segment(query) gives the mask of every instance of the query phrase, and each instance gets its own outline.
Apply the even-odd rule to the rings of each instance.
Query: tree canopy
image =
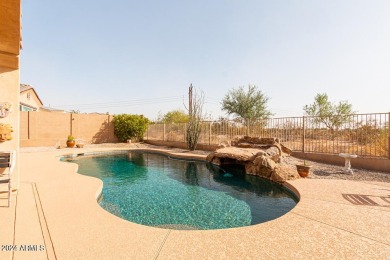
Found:
[[[160,122],[169,124],[172,123],[186,123],[189,121],[189,117],[188,114],[180,110],[172,110],[163,115],[161,119],[157,120]]]
[[[222,110],[226,111],[227,115],[233,115],[246,121],[250,120],[251,121],[261,119],[266,119],[273,114],[267,109],[267,105],[269,98],[264,94],[254,85],[249,85],[246,91],[242,85],[237,89],[231,89],[225,96],[222,101]]]
[[[326,93],[321,94],[317,94],[314,99],[314,103],[309,105],[305,105],[303,109],[307,115],[311,116],[315,116],[314,122],[318,123],[322,123],[328,128],[333,131],[338,130],[340,126],[350,121],[350,115],[354,113],[352,109],[352,105],[345,101],[341,101],[337,104],[330,102]]]

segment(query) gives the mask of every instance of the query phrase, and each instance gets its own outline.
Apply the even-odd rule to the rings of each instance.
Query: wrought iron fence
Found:
[[[207,122],[202,122],[199,140],[199,144],[219,144],[230,141],[236,137],[245,135],[261,137],[277,137],[281,142],[295,151],[337,154],[340,153],[352,153],[361,156],[390,158],[389,148],[390,146],[390,131],[389,127],[390,113],[373,113],[371,114],[357,114],[341,117],[295,117],[273,118],[257,121],[247,121],[241,122],[224,120]],[[186,123],[179,124],[155,124],[149,125],[145,139],[150,140],[172,141],[177,142],[185,142],[186,138]]]

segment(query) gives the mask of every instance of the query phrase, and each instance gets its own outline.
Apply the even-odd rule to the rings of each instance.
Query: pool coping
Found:
[[[316,179],[300,179],[287,182],[299,192],[300,200],[293,210],[279,218],[260,224],[245,227],[216,230],[171,230],[139,225],[119,218],[107,212],[99,206],[96,200],[97,191],[102,188],[102,182],[96,178],[84,176],[77,173],[77,165],[58,161],[58,157],[67,153],[116,150],[134,150],[129,148],[123,149],[104,148],[98,149],[81,149],[28,153],[20,153],[20,173],[21,183],[19,192],[13,196],[11,209],[0,207],[0,214],[14,222],[15,229],[0,234],[0,244],[13,239],[14,243],[43,243],[47,245],[45,255],[47,259],[65,258],[70,259],[123,258],[151,258],[155,259],[190,258],[210,258],[214,259],[239,258],[255,259],[260,256],[272,259],[287,258],[291,259],[314,258],[366,258],[389,259],[390,252],[390,206],[354,205],[342,195],[359,194],[372,198],[389,196],[390,183],[379,183]],[[12,252],[14,259],[28,259],[40,252]],[[27,205],[36,205],[35,208]]]

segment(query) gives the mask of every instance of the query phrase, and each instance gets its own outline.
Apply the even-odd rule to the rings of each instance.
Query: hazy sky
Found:
[[[347,100],[358,113],[381,112],[390,112],[390,1],[329,0],[273,1],[249,0],[191,0],[187,1],[171,0],[160,1],[154,0],[135,1],[127,0],[95,1],[22,0],[23,50],[21,54],[21,83],[33,85],[45,105],[57,108],[75,109],[84,112],[101,112],[142,114],[154,120],[159,112],[164,113],[174,109],[184,109],[183,103],[187,103],[188,88],[191,83],[205,94],[205,109],[214,119],[223,114],[220,102],[229,89],[255,84],[270,98],[269,109],[277,116],[299,116],[303,114],[302,106],[312,103],[317,93],[327,93],[331,101]]]

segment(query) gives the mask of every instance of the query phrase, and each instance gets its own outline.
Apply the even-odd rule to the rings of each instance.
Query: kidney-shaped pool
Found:
[[[264,222],[280,217],[292,209],[298,201],[297,197],[283,186],[255,176],[245,175],[241,169],[232,167],[223,169],[207,162],[176,159],[160,154],[137,151],[132,151],[124,153],[94,156],[64,157],[63,160],[79,164],[78,172],[84,175],[96,177],[103,181],[102,199],[98,203],[107,211],[129,221],[145,225],[165,228],[180,229],[220,229],[252,225]]]

